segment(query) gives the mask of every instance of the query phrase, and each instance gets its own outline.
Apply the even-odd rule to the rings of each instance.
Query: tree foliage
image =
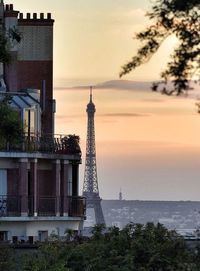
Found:
[[[14,268],[14,255],[13,250],[5,246],[6,247],[1,246],[0,251],[0,270],[9,271],[14,270],[15,266]]]
[[[52,270],[61,271],[122,271],[198,271],[200,264],[200,255],[199,250],[190,250],[186,245],[185,241],[173,231],[169,231],[160,224],[155,225],[150,222],[145,225],[135,224],[130,224],[121,230],[117,227],[113,227],[105,230],[103,226],[96,225],[93,230],[93,236],[89,238],[78,237],[70,241],[67,238],[66,241],[54,241],[53,243],[45,242],[36,253],[26,256],[21,264],[21,270],[32,271],[54,271]]]
[[[128,225],[121,231],[115,227],[111,228],[107,233],[103,234],[101,239],[94,239],[89,243],[78,246],[71,254],[68,260],[68,266],[74,271],[81,271],[85,270],[96,271],[102,271],[100,270],[110,271],[114,270],[119,271],[148,271],[159,270],[166,271],[171,270],[182,271],[191,270],[195,271],[197,267],[194,263],[193,255],[188,250],[182,238],[179,237],[176,233],[169,231],[159,224],[155,226],[151,223],[149,223],[145,226],[132,224]]]
[[[10,54],[8,50],[8,41],[3,32],[1,30],[0,32],[0,62],[5,63],[6,63],[10,62],[11,56],[10,58]]]
[[[77,154],[81,153],[80,144],[79,146],[80,138],[80,137],[76,135],[68,135],[63,138],[62,139],[62,143],[65,149],[64,153],[79,153]]]
[[[10,103],[10,98],[8,97],[6,97],[0,101],[0,119],[1,117],[0,126],[0,144],[4,145],[8,142],[12,144],[18,143],[22,136],[23,130],[23,128],[19,113],[11,108]]]
[[[8,63],[12,60],[11,57],[9,49],[11,48],[13,43],[19,43],[21,40],[21,33],[15,28],[10,28],[6,34],[2,28],[0,31],[0,62],[3,63]]]
[[[163,90],[168,94],[174,93],[179,94],[189,89],[190,80],[200,75],[200,0],[190,0],[186,1],[180,0],[155,0],[151,11],[147,15],[154,23],[145,30],[137,34],[136,38],[143,43],[136,55],[132,59],[132,60],[122,67],[121,76],[125,75],[150,59],[157,51],[165,39],[170,35],[174,35],[178,38],[179,42],[173,53],[165,71],[161,72],[161,78],[164,79],[164,83],[166,84],[168,80],[172,80],[174,87],[170,92]],[[157,90],[157,84],[153,86],[153,90]]]

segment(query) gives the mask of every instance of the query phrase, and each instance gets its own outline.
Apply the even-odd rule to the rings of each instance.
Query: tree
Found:
[[[8,45],[8,41],[3,32],[1,30],[0,35],[0,62],[4,63],[8,63],[9,62],[11,57],[10,56],[8,49],[7,50]]]
[[[151,271],[155,270],[166,271],[172,270],[181,271],[198,271],[198,265],[195,261],[196,257],[187,247],[183,239],[174,232],[166,229],[160,224],[147,223],[147,225],[131,224],[127,225],[124,229],[120,230],[116,227],[110,228],[104,235],[98,228],[98,238],[94,238],[94,235],[89,242],[78,245],[72,249],[68,257],[67,266],[73,271],[81,271],[85,270],[90,271],[113,271]],[[93,230],[96,232],[97,228]]]
[[[130,224],[121,230],[116,227],[112,227],[104,232],[104,227],[99,227],[95,226],[93,230],[94,235],[90,238],[86,239],[82,238],[81,243],[74,240],[65,242],[65,241],[44,242],[38,250],[34,253],[29,253],[19,260],[20,271],[55,271],[53,270],[63,271],[125,271],[198,271],[200,264],[200,249],[189,249],[184,240],[176,232],[168,230],[160,224],[147,223],[146,225],[134,224]]]
[[[5,245],[1,244],[0,251],[0,270],[8,271],[16,269],[14,267],[14,256],[13,249],[8,247],[6,246],[8,245]]]
[[[73,135],[68,135],[63,138],[62,139],[62,144],[64,148],[64,153],[70,153],[77,154],[81,153],[80,145],[79,144],[80,140],[79,136]]]
[[[19,43],[21,40],[21,35],[19,31],[14,27],[8,30],[8,33],[5,33],[4,29],[1,29],[0,32],[0,62],[3,63],[7,63],[11,62],[12,59],[10,53],[9,49],[13,46],[13,43]]]
[[[200,0],[190,0],[186,1],[180,0],[155,0],[151,11],[146,15],[155,22],[145,30],[137,34],[136,38],[144,44],[130,62],[123,66],[120,75],[123,76],[149,60],[157,51],[161,45],[170,35],[174,35],[178,38],[179,42],[171,57],[171,61],[168,63],[165,71],[161,73],[161,77],[164,81],[162,82],[166,85],[169,80],[173,80],[173,89],[169,91],[164,85],[163,90],[166,94],[176,93],[178,95],[190,88],[190,81],[200,74]],[[155,84],[151,87],[155,92],[157,89],[159,84]]]
[[[21,139],[23,132],[23,128],[19,113],[11,108],[10,103],[10,98],[8,97],[4,97],[0,102],[0,115],[1,119],[0,124],[0,145],[5,146],[6,143],[14,144],[18,143]]]

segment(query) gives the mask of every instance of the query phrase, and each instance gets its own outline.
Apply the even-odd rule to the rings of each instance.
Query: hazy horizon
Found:
[[[195,100],[191,98],[175,97],[169,97],[158,93],[154,93],[149,89],[145,88],[141,91],[136,89],[104,88],[98,88],[93,90],[93,99],[96,106],[95,122],[96,136],[97,166],[100,195],[103,199],[117,199],[121,187],[124,199],[131,200],[199,200],[199,194],[200,184],[199,179],[200,175],[199,171],[200,165],[198,158],[200,154],[200,116],[196,113]],[[89,88],[77,89],[64,88],[60,90],[55,90],[56,97],[59,102],[56,120],[58,132],[74,133],[80,135],[83,157],[83,162],[80,168],[80,193],[82,188],[84,175],[85,147],[87,123],[86,106],[89,100]]]

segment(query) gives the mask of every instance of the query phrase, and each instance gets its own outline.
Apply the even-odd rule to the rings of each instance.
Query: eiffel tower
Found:
[[[105,224],[105,221],[101,205],[101,199],[99,195],[98,183],[97,174],[96,155],[95,138],[94,116],[95,112],[96,112],[95,105],[92,100],[92,87],[90,87],[90,100],[87,106],[87,110],[86,111],[88,116],[87,135],[86,151],[85,170],[84,178],[83,191],[83,196],[86,197],[86,204],[87,208],[92,208],[94,209],[95,217],[96,224]]]

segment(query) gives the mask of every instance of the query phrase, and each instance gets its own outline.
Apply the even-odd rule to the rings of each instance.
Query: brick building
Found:
[[[54,131],[54,105],[55,101],[53,99],[53,27],[54,21],[49,13],[45,16],[43,12],[38,16],[34,12],[32,16],[29,12],[25,15],[14,10],[13,4],[9,5],[8,4],[4,6],[3,20],[5,29],[7,34],[13,29],[17,29],[21,37],[21,41],[18,43],[10,41],[12,44],[10,50],[13,59],[9,65],[5,65],[4,72],[4,77],[7,88],[7,91],[15,92],[25,88],[40,89],[41,91],[42,111],[42,123],[43,133],[48,134],[46,133],[52,134]]]
[[[36,13],[23,15],[14,9],[13,5],[5,5],[1,0],[0,7],[0,26],[9,39],[10,30],[20,32],[21,40],[17,43],[10,39],[10,52],[12,59],[10,63],[0,68],[2,72],[0,90],[0,98],[8,94],[11,98],[11,105],[20,115],[26,133],[14,144],[10,142],[0,142],[0,240],[15,242],[45,240],[52,232],[63,238],[66,229],[72,229],[78,231],[82,229],[85,213],[85,199],[79,196],[79,165],[81,161],[81,153],[77,136],[54,136],[54,119],[53,80],[53,20],[50,13],[46,15],[40,13],[39,17]]]

